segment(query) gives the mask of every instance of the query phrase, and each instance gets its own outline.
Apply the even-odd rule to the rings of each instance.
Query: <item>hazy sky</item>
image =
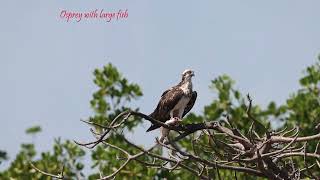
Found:
[[[138,83],[143,88],[144,96],[130,105],[141,107],[142,112],[149,113],[153,110],[162,92],[179,81],[181,72],[187,68],[195,69],[194,89],[198,91],[198,99],[193,111],[201,114],[203,106],[210,103],[216,94],[208,88],[211,80],[219,75],[226,73],[236,80],[236,86],[244,93],[250,93],[256,103],[264,105],[271,100],[281,103],[299,87],[298,80],[304,68],[315,62],[320,46],[320,2],[315,0],[303,1],[298,0],[240,1],[188,1],[143,1],[133,0],[121,1],[117,0],[59,1],[27,0],[29,1],[2,0],[0,4],[0,77],[1,87],[0,100],[1,130],[0,135],[1,149],[7,150],[11,159],[16,155],[22,142],[29,142],[33,139],[25,135],[25,129],[34,125],[40,125],[44,130],[34,140],[41,151],[51,149],[54,138],[59,136],[65,139],[90,140],[91,136],[88,127],[78,120],[93,114],[88,102],[96,88],[92,82],[94,69],[111,62],[132,82]],[[79,23],[72,19],[68,22],[60,17],[61,11],[88,12],[95,10],[107,12],[116,12],[121,9],[128,12],[128,18],[108,22],[104,19],[82,19]],[[152,143],[158,132],[148,133],[153,135],[148,139],[144,131],[150,123],[147,123],[137,131],[138,143]],[[7,165],[2,163],[0,169]]]

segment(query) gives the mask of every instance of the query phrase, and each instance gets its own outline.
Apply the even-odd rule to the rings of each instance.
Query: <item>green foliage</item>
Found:
[[[291,127],[295,125],[299,126],[301,131],[301,135],[308,135],[315,134],[314,126],[320,122],[320,66],[319,61],[313,65],[307,67],[304,75],[300,80],[301,88],[296,92],[292,94],[284,104],[277,106],[275,102],[270,101],[267,107],[262,107],[253,102],[252,111],[252,115],[260,122],[270,127],[270,119],[277,119],[285,122],[285,126]],[[31,162],[40,169],[53,174],[60,173],[61,166],[65,163],[65,176],[70,179],[75,179],[82,176],[84,165],[81,160],[85,155],[85,151],[71,141],[67,140],[62,142],[61,139],[55,139],[52,151],[38,153],[35,148],[35,145],[30,143],[22,144],[20,151],[12,162],[9,168],[0,173],[0,179],[50,179],[32,169],[28,163]],[[130,102],[142,96],[142,92],[138,84],[130,83],[112,64],[108,64],[101,69],[94,70],[94,82],[98,88],[93,94],[92,100],[90,102],[91,106],[94,111],[94,115],[89,117],[89,121],[106,125],[120,113],[124,111],[133,108],[128,106]],[[217,94],[217,98],[213,99],[211,103],[204,107],[203,114],[198,115],[191,113],[185,118],[183,123],[194,123],[199,122],[225,119],[225,115],[229,116],[231,124],[239,128],[243,133],[248,130],[252,122],[246,115],[246,111],[248,104],[247,97],[234,87],[235,82],[228,75],[222,75],[211,81],[210,88]],[[92,173],[86,178],[91,179],[96,179],[100,177],[99,172],[105,175],[111,174],[123,164],[125,155],[114,149],[103,145],[98,145],[91,153],[92,166],[90,168]],[[160,169],[148,168],[132,160],[116,177],[116,179],[196,179],[192,174],[187,171],[180,169],[170,172],[164,169]],[[223,153],[219,144],[213,142],[206,136],[198,137],[199,134],[193,134],[179,141],[178,145],[190,152],[195,153],[207,160],[214,160],[213,152],[218,155]],[[137,153],[136,149],[130,146],[124,141],[123,136],[127,131],[134,131],[134,128],[141,124],[142,120],[137,118],[128,118],[126,126],[119,130],[120,132],[111,133],[108,143],[118,146],[133,154]],[[224,179],[234,179],[234,172],[225,170],[217,171],[213,169],[208,172],[212,178],[220,176]],[[35,134],[41,131],[39,125],[26,130],[26,134]],[[237,173],[238,179],[257,179],[242,173]],[[8,158],[4,151],[0,151],[0,161]],[[139,158],[152,163],[153,159],[144,155]],[[189,159],[185,164],[191,167],[196,168]],[[200,146],[194,147],[191,142],[197,140]],[[154,153],[162,154],[162,148],[157,148]],[[263,133],[263,129],[258,129],[258,133]],[[102,131],[103,129],[95,127],[97,131]],[[315,148],[313,144],[310,149]]]
[[[96,69],[94,72],[95,77],[94,82],[98,87],[97,91],[93,93],[93,98],[90,102],[91,106],[97,114],[90,118],[90,121],[101,124],[108,124],[115,116],[124,111],[130,109],[130,108],[126,106],[126,103],[143,95],[141,90],[138,85],[133,83],[129,83],[127,79],[121,75],[117,69],[113,65],[109,63],[109,64],[103,67],[103,69]],[[127,127],[130,131],[134,127],[141,122],[141,119],[131,120]]]
[[[127,105],[127,103],[142,96],[142,92],[140,88],[137,84],[131,83],[124,77],[119,72],[113,65],[109,64],[104,66],[102,70],[97,69],[93,72],[95,76],[94,83],[98,86],[98,90],[93,94],[93,98],[91,101],[91,105],[96,113],[93,117],[90,117],[90,121],[102,124],[107,124],[123,111],[131,109]],[[97,168],[102,174],[107,175],[112,173],[124,163],[123,157],[125,157],[125,155],[114,149],[99,144],[92,152],[91,156],[93,164],[92,168]],[[147,168],[135,162],[131,162],[121,171],[117,177],[124,179],[149,179],[156,174],[156,170]],[[108,143],[118,146],[133,154],[137,153],[136,149],[126,144],[119,133],[111,133]],[[140,118],[129,118],[123,131],[132,131],[134,127],[135,127],[142,122]],[[89,176],[89,179],[96,179],[101,176],[97,172]],[[151,161],[150,157],[144,156],[140,158],[146,158]],[[98,126],[96,130],[101,130]],[[148,177],[144,175],[148,173]],[[139,109],[133,109],[137,111]]]
[[[185,120],[184,118],[184,123],[197,122],[209,121],[226,119],[225,115],[228,115],[230,119],[230,123],[235,127],[238,127],[243,133],[247,131],[252,121],[247,117],[246,110],[248,105],[246,96],[242,95],[239,90],[234,88],[234,81],[230,77],[226,75],[218,76],[218,77],[211,81],[210,88],[218,94],[218,98],[213,100],[212,103],[204,107],[204,112],[203,116],[190,113]],[[205,159],[212,161],[214,161],[216,157],[212,153],[223,155],[224,151],[224,146],[215,143],[210,139],[206,136],[197,137],[199,136],[196,133],[179,141],[180,146],[186,149],[190,152],[192,152]],[[253,105],[251,111],[253,115],[257,120],[266,125],[269,125],[268,118],[271,115],[278,109],[273,101],[266,110],[257,105]],[[219,170],[219,173],[214,169],[209,170],[210,177],[214,177],[218,179],[219,174],[224,179],[234,179],[234,172],[226,170]],[[242,173],[237,173],[237,177],[240,179],[256,179],[256,177],[249,177]],[[193,146],[191,142],[195,140],[197,138],[197,146]],[[263,129],[258,129],[261,133]]]
[[[34,164],[38,168],[47,172],[54,174],[60,173],[61,167],[64,163],[65,167],[65,177],[69,179],[73,177],[81,177],[81,171],[85,165],[79,160],[85,155],[85,152],[71,141],[67,140],[62,143],[60,139],[56,139],[53,146],[53,152],[43,152],[40,154],[36,153],[35,145],[30,143],[26,143],[21,145],[21,149],[11,164],[9,168],[2,172],[0,172],[0,179],[7,180],[12,179],[52,179],[42,174],[37,172],[31,167],[30,162]]]
[[[230,123],[242,130],[244,132],[248,130],[250,123],[251,125],[251,120],[247,117],[246,112],[248,104],[247,97],[240,93],[240,91],[234,88],[234,81],[230,77],[226,75],[222,75],[214,79],[211,83],[212,83],[210,87],[212,89],[218,94],[218,98],[214,99],[212,103],[204,107],[204,118],[208,120],[216,120],[225,119],[224,115],[228,115],[231,121]],[[259,105],[253,104],[251,111],[253,116],[260,122],[268,126],[269,126],[268,118],[277,109],[274,102],[270,102],[270,106],[266,109],[262,109]],[[264,129],[260,129],[261,132]]]
[[[320,122],[320,63],[320,58],[318,62],[311,66],[307,67],[305,72],[305,76],[300,79],[300,83],[302,87],[287,100],[286,108],[288,113],[287,112],[288,117],[286,119],[286,124],[290,126],[297,124],[302,130],[303,128],[302,135],[311,135],[314,131],[315,126]]]
[[[310,66],[305,69],[304,76],[299,80],[301,87],[297,92],[293,93],[287,101],[286,106],[285,104],[286,112],[284,113],[286,116],[285,121],[285,125],[290,127],[294,126],[298,126],[300,130],[299,135],[304,136],[312,135],[317,132],[315,128],[320,122],[320,58],[315,64]],[[314,151],[316,147],[316,142],[308,144],[307,151]],[[320,172],[316,169],[316,176],[320,176]],[[295,160],[295,164],[296,163],[304,164],[301,161]]]
[[[8,158],[7,156],[7,152],[6,151],[0,150],[0,165],[3,160],[7,160]]]
[[[32,127],[31,127],[26,130],[26,134],[36,134],[40,132],[41,132],[41,127],[39,126],[34,126]]]

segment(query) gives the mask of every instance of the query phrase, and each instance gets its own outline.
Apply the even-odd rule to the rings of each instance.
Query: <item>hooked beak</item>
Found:
[[[195,73],[193,72],[192,71],[191,76],[195,76]]]

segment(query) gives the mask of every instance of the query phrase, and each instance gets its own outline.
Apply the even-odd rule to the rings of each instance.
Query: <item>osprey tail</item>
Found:
[[[148,132],[156,129],[160,127],[159,125],[151,124],[151,125],[147,130],[146,132]],[[149,116],[153,118],[156,118],[154,116],[154,112],[149,115]]]
[[[156,129],[160,127],[159,125],[152,124],[147,130],[146,132],[148,132]]]

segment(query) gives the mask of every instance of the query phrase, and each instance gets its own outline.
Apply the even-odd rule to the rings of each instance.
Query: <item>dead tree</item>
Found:
[[[285,128],[279,131],[273,131],[268,129],[251,115],[251,110],[252,100],[248,94],[249,104],[247,108],[247,117],[253,121],[247,133],[242,133],[235,127],[231,126],[229,118],[227,116],[225,125],[217,121],[172,126],[168,125],[139,112],[130,111],[122,112],[106,126],[87,121],[83,121],[93,126],[97,126],[105,130],[101,133],[95,132],[92,128],[91,131],[96,138],[93,142],[83,143],[75,141],[75,143],[81,146],[92,149],[98,145],[103,144],[120,152],[126,155],[124,163],[116,170],[111,174],[105,176],[101,174],[101,179],[109,179],[113,178],[131,161],[135,161],[148,167],[169,169],[171,171],[178,169],[183,169],[192,173],[202,179],[211,179],[207,173],[209,169],[224,170],[231,170],[235,172],[242,172],[254,176],[262,177],[270,179],[298,179],[306,177],[314,179],[319,179],[311,169],[316,168],[320,169],[320,155],[319,151],[320,133],[311,136],[299,137],[299,128],[295,127],[289,130]],[[157,140],[154,146],[148,149],[145,149],[131,142],[123,135],[125,142],[139,151],[137,154],[131,154],[125,150],[108,142],[108,135],[112,132],[117,132],[117,129],[126,124],[131,116],[137,116],[176,132],[177,136],[171,138],[166,142],[163,143]],[[212,143],[218,144],[219,149],[211,152],[213,158],[210,159],[202,157],[195,151],[191,152],[179,147],[178,142],[188,136],[197,133],[198,137],[189,142],[197,145],[198,139],[205,136]],[[176,153],[174,155],[166,156],[153,152],[154,148],[160,146]],[[142,156],[148,156],[163,162],[157,164],[139,159]],[[307,145],[311,142],[317,142],[316,148],[311,152],[307,152]],[[293,162],[292,157],[300,157],[302,163],[298,164]],[[264,133],[259,135],[255,129],[257,127],[262,128]],[[305,158],[313,158],[314,164],[308,164]],[[198,168],[193,168],[188,165],[187,160],[192,162]],[[59,176],[55,175],[50,175],[57,178],[63,179],[63,171]],[[45,172],[37,169],[41,173]]]

